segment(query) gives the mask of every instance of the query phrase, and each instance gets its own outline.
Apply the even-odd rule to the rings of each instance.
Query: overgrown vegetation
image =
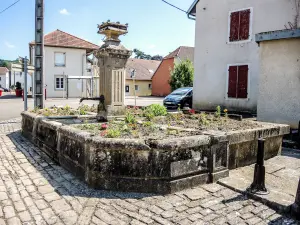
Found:
[[[172,90],[173,91],[179,88],[184,87],[191,87],[193,86],[194,72],[194,68],[193,64],[190,60],[186,60],[179,63],[180,64],[175,64],[175,66],[173,70],[171,72],[171,78],[169,82],[170,85]]]
[[[78,109],[74,109],[67,105],[63,107],[58,107],[46,108],[42,109],[36,108],[30,111],[30,112],[45,116],[59,116],[78,115],[87,115],[89,111],[90,112],[96,112],[97,110],[95,106],[91,106],[85,105],[79,106]]]

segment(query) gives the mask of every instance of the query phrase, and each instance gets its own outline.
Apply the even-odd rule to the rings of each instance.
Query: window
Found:
[[[250,21],[251,9],[246,9],[244,10],[232,12],[230,14],[230,25],[229,38],[229,42],[234,42],[238,41],[249,40],[250,38]]]
[[[229,66],[228,75],[228,98],[237,98],[244,99],[248,97],[248,72],[249,70],[248,65],[239,65],[235,66]]]
[[[135,85],[135,91],[139,91],[139,86],[137,85]]]
[[[60,90],[64,89],[64,77],[60,76],[59,77],[55,77],[55,89]]]
[[[66,53],[59,53],[58,52],[54,53],[55,55],[55,66],[62,67],[63,67],[67,64],[65,62],[66,60]]]
[[[0,80],[1,82],[1,78],[0,76]]]
[[[148,84],[148,88],[151,89],[152,89],[152,84]]]
[[[129,85],[126,85],[125,88],[125,92],[128,93],[129,93]]]

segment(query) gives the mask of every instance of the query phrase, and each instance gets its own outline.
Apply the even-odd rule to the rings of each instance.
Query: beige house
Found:
[[[259,86],[257,112],[257,119],[261,121],[289,124],[292,128],[298,128],[298,124],[300,120],[300,38],[300,29],[290,30],[274,31],[257,34],[256,39],[259,44],[260,56],[260,69]]]
[[[259,54],[259,47],[255,41],[255,34],[270,30],[282,30],[289,26],[289,22],[295,21],[295,17],[298,13],[295,9],[295,0],[225,0],[221,1],[203,0],[195,0],[188,12],[189,18],[194,19],[196,23],[195,51],[194,63],[195,69],[193,105],[197,109],[214,109],[219,105],[228,108],[229,110],[248,111],[256,111],[257,107],[259,75],[260,71]]]
[[[161,62],[162,61],[151,60],[137,59],[133,58],[129,58],[126,65],[126,74],[125,91],[125,95],[128,96],[134,96],[135,92],[137,96],[150,96],[152,92],[152,78],[154,74]],[[131,72],[134,68],[135,72],[135,78],[131,78]]]
[[[92,95],[93,78],[91,62],[86,58],[92,54],[94,50],[101,48],[96,45],[67,33],[59,30],[57,30],[48,34],[44,38],[45,52],[44,56],[45,68],[45,81],[47,96],[47,98],[88,97]],[[35,46],[33,41],[30,45],[30,59],[34,64],[34,50]]]

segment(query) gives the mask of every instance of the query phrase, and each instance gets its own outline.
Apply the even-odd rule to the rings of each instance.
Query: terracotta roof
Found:
[[[64,32],[60,30],[56,30],[44,36],[44,45],[47,46],[61,47],[74,48],[86,49],[91,50],[95,50],[100,48],[100,46],[94,44],[82,39],[68,33]],[[34,40],[33,42],[29,43],[32,45],[35,44]]]
[[[160,65],[161,61],[151,60],[137,59],[133,58],[129,58],[126,65],[126,79],[130,79],[131,71],[132,69],[136,69],[136,80],[151,80],[155,72],[159,65]]]
[[[170,53],[170,54],[165,57],[164,58],[164,59],[168,59],[178,57],[182,60],[188,59],[192,61],[193,63],[194,59],[194,47],[181,46],[179,47],[174,51]]]
[[[0,74],[2,74],[2,75],[7,73],[8,72],[10,71],[5,67],[0,67]]]

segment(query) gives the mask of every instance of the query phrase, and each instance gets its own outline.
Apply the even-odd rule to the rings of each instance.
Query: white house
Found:
[[[44,67],[46,92],[47,98],[88,97],[91,95],[92,77],[89,69],[87,65],[88,63],[87,57],[92,54],[94,50],[101,48],[96,45],[84,40],[62,31],[57,30],[44,36],[44,61],[45,69]],[[33,42],[29,44],[30,48],[30,58],[33,63],[34,61],[34,50],[35,46]]]
[[[228,108],[229,110],[248,111],[256,111],[258,95],[258,81],[260,70],[259,51],[259,47],[255,40],[255,34],[269,30],[282,30],[289,26],[289,22],[293,22],[299,12],[296,11],[295,0],[224,0],[220,1],[210,0],[196,0],[188,11],[188,17],[196,20],[195,55],[194,64],[195,68],[194,91],[193,105],[197,109],[214,109],[218,105]]]
[[[9,88],[9,70],[5,67],[0,67],[0,88]]]

